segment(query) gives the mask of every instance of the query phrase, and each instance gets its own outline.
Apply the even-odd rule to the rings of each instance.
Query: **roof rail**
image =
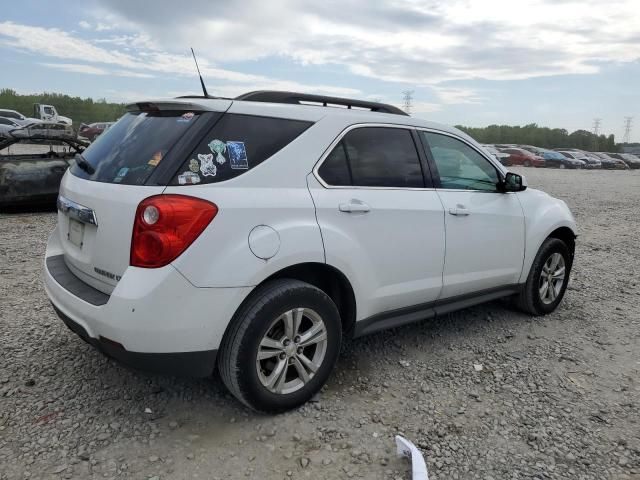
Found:
[[[236,97],[235,100],[260,102],[281,103],[307,105],[319,104],[322,106],[343,106],[349,109],[353,108],[370,110],[374,112],[387,113],[401,115],[409,115],[399,108],[392,105],[382,103],[336,97],[283,91],[262,90],[249,92]]]

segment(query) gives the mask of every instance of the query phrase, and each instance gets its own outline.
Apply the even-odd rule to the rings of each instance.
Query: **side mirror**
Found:
[[[508,192],[517,192],[526,190],[527,186],[526,181],[523,176],[511,172],[507,172],[505,176],[504,181],[499,184],[499,190],[505,193]]]

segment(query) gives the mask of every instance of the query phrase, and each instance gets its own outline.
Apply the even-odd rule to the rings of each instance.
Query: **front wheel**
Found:
[[[530,269],[529,275],[521,293],[517,296],[517,303],[520,309],[533,315],[545,315],[552,312],[557,308],[565,293],[572,264],[569,249],[563,241],[556,238],[548,238],[541,246]]]
[[[527,167],[531,167],[532,163],[529,160],[525,160],[524,162],[524,166]]]
[[[341,322],[336,305],[323,291],[307,283],[290,279],[280,279],[265,284],[253,292],[234,317],[220,347],[218,367],[222,379],[230,392],[246,405],[255,410],[274,413],[292,409],[306,402],[322,387],[328,378],[338,358],[341,340]]]

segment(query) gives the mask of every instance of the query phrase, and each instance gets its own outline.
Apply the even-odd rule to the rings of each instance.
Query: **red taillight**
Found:
[[[139,204],[136,213],[133,230],[131,247],[130,262],[132,266],[148,268],[158,268],[168,264],[184,252],[202,232],[216,215],[219,208],[213,203],[197,198],[182,195],[168,194],[149,197]]]

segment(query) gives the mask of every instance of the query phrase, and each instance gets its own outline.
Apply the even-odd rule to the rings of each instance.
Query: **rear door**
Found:
[[[517,283],[521,273],[524,255],[524,215],[516,193],[499,193],[496,188],[500,175],[495,166],[476,149],[461,139],[442,133],[421,130],[420,134],[429,155],[437,191],[445,209],[446,247],[443,280],[442,299],[479,292]]]
[[[129,265],[131,236],[137,206],[144,198],[163,193],[167,182],[186,159],[195,138],[222,116],[220,112],[198,110],[188,103],[159,105],[145,104],[142,110],[132,110],[101,135],[96,140],[69,169],[62,180],[58,205],[58,232],[64,250],[65,260],[70,269],[85,282],[106,293],[111,292]],[[230,101],[210,102],[219,110],[224,111],[230,106]]]
[[[423,173],[427,162],[422,162],[416,146],[417,137],[411,129],[391,126],[359,126],[349,130],[334,143],[308,180],[324,242],[327,262],[345,272],[354,285],[358,302],[357,320],[385,311],[427,303],[437,299],[441,291],[444,254],[444,217],[442,204],[431,184],[430,176]]]

